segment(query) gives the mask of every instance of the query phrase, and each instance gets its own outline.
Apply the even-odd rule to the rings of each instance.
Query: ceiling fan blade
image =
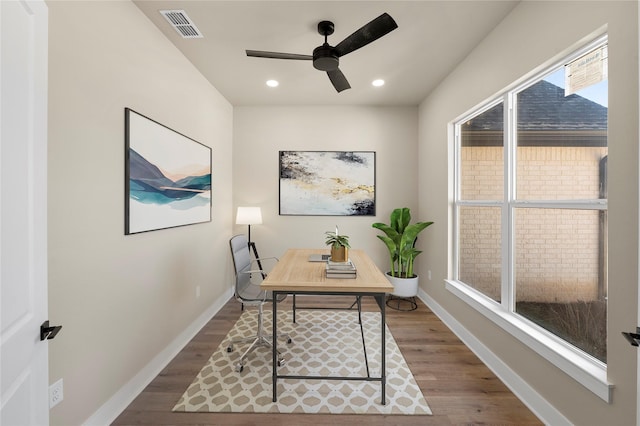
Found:
[[[274,52],[263,51],[251,50],[246,50],[247,56],[252,57],[257,57],[279,59],[304,60],[312,60],[313,56],[309,55],[297,54],[286,53]]]
[[[383,14],[371,21],[339,43],[335,48],[336,54],[340,57],[352,52],[380,38],[397,28],[398,26],[391,16],[384,12]]]
[[[331,82],[337,91],[338,92],[352,88],[344,75],[339,68],[326,72]]]

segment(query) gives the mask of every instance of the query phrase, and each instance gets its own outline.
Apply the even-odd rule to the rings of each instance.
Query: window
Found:
[[[453,211],[454,274],[448,288],[481,306],[488,307],[522,330],[536,330],[536,336],[547,336],[549,342],[559,342],[561,347],[606,371],[607,229],[607,109],[606,38],[602,38],[567,57],[534,78],[520,84],[455,122],[455,167]]]

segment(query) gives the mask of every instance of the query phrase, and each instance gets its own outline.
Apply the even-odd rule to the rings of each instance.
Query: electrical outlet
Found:
[[[196,298],[199,298],[201,293],[201,289],[200,286],[196,286]]]
[[[49,392],[50,408],[52,408],[58,404],[62,401],[64,396],[63,391],[63,379],[59,379],[58,381],[49,386]]]
[[[431,270],[428,270],[428,280],[431,280],[432,279]]]

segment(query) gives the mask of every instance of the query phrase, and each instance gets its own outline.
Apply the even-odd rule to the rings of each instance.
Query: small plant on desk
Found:
[[[337,262],[346,262],[348,259],[348,249],[350,248],[349,241],[349,236],[345,235],[341,235],[338,233],[338,229],[336,226],[336,232],[331,232],[329,231],[325,232],[326,237],[325,242],[326,245],[331,246],[331,260]]]

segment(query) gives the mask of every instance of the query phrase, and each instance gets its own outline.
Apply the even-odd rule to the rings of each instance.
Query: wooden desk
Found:
[[[355,265],[357,270],[357,277],[353,279],[334,279],[325,277],[325,262],[308,262],[309,255],[315,253],[323,253],[327,250],[313,249],[289,249],[261,284],[261,288],[273,292],[273,373],[272,377],[273,391],[273,402],[277,402],[277,382],[278,378],[297,379],[353,380],[381,381],[381,404],[386,405],[385,391],[386,381],[385,338],[385,294],[392,292],[394,288],[365,252],[361,250],[353,249],[349,250],[349,257]],[[312,376],[291,376],[278,374],[277,345],[277,299],[279,294],[345,295],[364,296],[370,295],[376,299],[381,312],[381,377],[356,377]]]

